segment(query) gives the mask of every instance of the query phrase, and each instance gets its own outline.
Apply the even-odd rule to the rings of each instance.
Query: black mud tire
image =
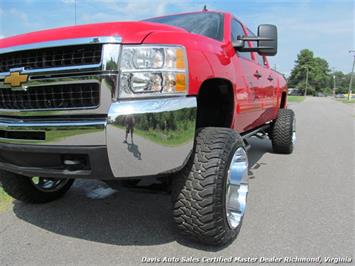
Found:
[[[74,181],[73,179],[69,180],[64,186],[55,191],[51,192],[45,192],[38,189],[34,185],[29,177],[23,176],[18,174],[2,171],[0,171],[0,181],[5,192],[15,199],[23,202],[36,204],[43,203],[47,203],[58,199],[62,197],[69,190],[72,185]]]
[[[294,144],[292,139],[293,137],[293,133],[295,125],[294,121],[295,119],[295,115],[293,111],[289,109],[280,109],[278,113],[278,117],[274,122],[271,129],[271,138],[272,142],[273,152],[283,154],[289,154],[293,152]]]
[[[190,159],[185,168],[173,178],[172,184],[173,215],[177,231],[181,234],[195,241],[205,245],[220,246],[227,244],[234,240],[239,232],[241,224],[233,230],[229,227],[226,215],[226,182],[227,174],[230,162],[236,149],[244,145],[243,141],[239,134],[232,130],[227,128],[206,127],[201,129],[197,132],[195,143],[195,147]]]

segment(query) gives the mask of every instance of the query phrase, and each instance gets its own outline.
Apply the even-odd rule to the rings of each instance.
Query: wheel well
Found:
[[[232,122],[234,110],[234,97],[232,83],[226,79],[210,79],[205,81],[201,86],[197,99],[198,104],[197,119],[197,127],[206,127],[210,126],[219,127],[230,127]]]
[[[285,108],[286,106],[286,99],[287,95],[286,92],[282,92],[281,99],[280,108]]]

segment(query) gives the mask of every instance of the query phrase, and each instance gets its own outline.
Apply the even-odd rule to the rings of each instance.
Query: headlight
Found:
[[[187,91],[188,74],[185,49],[180,46],[161,46],[141,45],[139,46],[123,46],[120,67],[121,67],[120,84],[120,97],[151,96],[185,94]]]

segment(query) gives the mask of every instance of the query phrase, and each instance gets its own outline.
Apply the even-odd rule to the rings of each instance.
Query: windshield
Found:
[[[201,35],[221,41],[223,40],[223,15],[218,13],[203,12],[205,13],[195,13],[175,15],[155,18],[148,19],[143,21],[165,24],[178,27],[183,28],[189,32]]]

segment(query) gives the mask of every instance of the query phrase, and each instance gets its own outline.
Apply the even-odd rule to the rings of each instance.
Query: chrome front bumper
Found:
[[[104,179],[137,177],[164,174],[180,169],[188,159],[193,147],[196,119],[196,97],[172,97],[170,98],[130,100],[112,102],[107,116],[58,118],[49,118],[31,117],[19,119],[0,117],[0,169],[11,171],[30,176],[45,174],[49,177],[78,177]],[[76,166],[64,164],[69,160],[82,163]],[[26,163],[22,163],[19,158],[25,158]],[[130,136],[133,132],[133,142]]]

